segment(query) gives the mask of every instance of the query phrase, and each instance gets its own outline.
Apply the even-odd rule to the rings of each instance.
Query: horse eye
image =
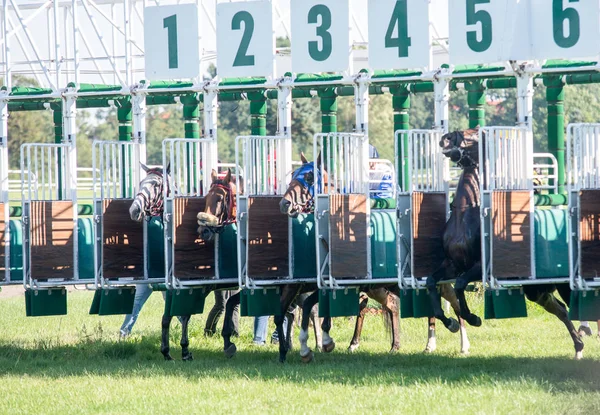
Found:
[[[312,185],[314,182],[314,175],[311,171],[311,173],[307,173],[305,177],[305,182],[306,180],[307,184]]]

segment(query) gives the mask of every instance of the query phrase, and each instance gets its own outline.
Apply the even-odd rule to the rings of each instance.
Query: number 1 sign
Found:
[[[145,66],[147,80],[194,78],[200,74],[200,63],[198,17],[198,10],[195,4],[148,7],[144,8],[144,32]]]
[[[268,77],[273,76],[275,59],[275,41],[273,29],[272,10],[272,5],[270,1],[253,1],[248,2],[218,3],[216,11],[217,17],[217,70],[220,77],[264,76]]]
[[[369,66],[374,69],[403,69],[428,67],[430,62],[429,2],[428,0],[369,0],[368,6],[369,16]]]

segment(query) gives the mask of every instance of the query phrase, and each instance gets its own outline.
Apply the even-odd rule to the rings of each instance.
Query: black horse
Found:
[[[465,289],[469,283],[482,280],[481,247],[479,152],[479,145],[485,145],[485,136],[483,136],[483,143],[479,143],[479,128],[462,131],[455,131],[444,135],[439,144],[444,155],[463,169],[451,207],[452,212],[443,232],[443,243],[446,259],[427,281],[428,290],[436,318],[440,319],[449,330],[455,332],[459,329],[455,319],[446,317],[440,303],[440,296],[436,287],[439,282],[456,278],[455,289],[460,307],[458,314],[472,326],[481,326],[481,319],[470,311],[465,298]],[[568,317],[567,307],[570,299],[570,287],[566,284],[544,284],[542,285],[524,285],[523,289],[527,299],[537,303],[556,316],[565,324],[573,340],[577,359],[581,358],[584,345],[579,334]],[[566,305],[554,296],[554,291],[558,291]]]

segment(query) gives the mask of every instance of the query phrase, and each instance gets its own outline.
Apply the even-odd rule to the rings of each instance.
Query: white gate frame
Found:
[[[567,282],[559,278],[545,278],[541,280],[536,280],[535,255],[535,204],[533,184],[533,138],[531,130],[526,126],[517,127],[505,126],[480,127],[479,135],[480,196],[481,200],[480,212],[481,222],[481,244],[482,278],[484,287],[495,290],[524,285],[533,285],[560,282]],[[491,193],[498,190],[522,190],[529,191],[530,205],[530,274],[519,279],[499,280],[494,275],[492,257],[493,248],[491,206]],[[485,143],[483,138],[486,134]]]
[[[74,139],[71,135],[69,141],[61,143],[26,143],[21,145],[21,187],[22,193],[23,253],[23,284],[26,289],[38,289],[38,288],[80,284],[78,268],[78,220],[76,157],[76,149]],[[65,281],[61,278],[50,278],[43,282],[31,278],[31,261],[30,210],[32,201],[71,201],[73,205],[73,279]]]
[[[569,247],[569,277],[571,289],[587,291],[600,288],[600,277],[587,281],[581,275],[581,246],[580,223],[581,219],[580,200],[580,190],[600,190],[600,123],[572,123],[567,126],[567,171],[569,175],[567,181],[569,218],[568,223]]]
[[[238,232],[237,236],[238,254],[238,283],[240,287],[251,289],[259,287],[288,284],[292,281],[296,283],[310,282],[310,279],[293,278],[293,250],[292,225],[291,219],[288,218],[289,258],[288,274],[276,279],[255,280],[249,277],[247,271],[248,249],[248,198],[259,196],[283,196],[291,179],[292,167],[292,140],[290,134],[273,136],[261,136],[253,135],[236,137],[236,182],[240,183],[240,172],[244,171],[243,186],[237,186],[237,218]]]
[[[413,225],[413,198],[415,192],[445,193],[447,207],[449,198],[449,184],[450,170],[448,158],[443,155],[439,146],[439,142],[445,131],[438,129],[428,130],[415,129],[411,130],[396,130],[395,137],[396,170],[404,175],[406,162],[408,170],[408,182],[405,189],[404,183],[398,183],[399,188],[397,203],[398,208],[397,231],[398,284],[401,289],[426,289],[426,279],[415,277],[413,273],[414,265],[413,254],[414,250]],[[405,150],[403,145],[399,145],[400,139],[402,135],[408,135],[407,163],[405,160]],[[450,215],[446,211],[446,221]],[[407,227],[408,233],[403,229]],[[403,176],[403,181],[407,179]]]
[[[5,269],[3,282],[0,279],[0,285],[10,284],[10,220],[9,215],[10,211],[9,206],[9,179],[8,138],[8,101],[2,98],[9,93],[6,91],[0,91],[0,202],[4,203],[4,207],[5,229],[3,238],[5,246],[4,251],[5,258],[4,265]]]
[[[385,279],[372,280],[371,253],[370,208],[369,173],[369,142],[367,133],[319,133],[314,135],[313,144],[313,160],[317,161],[319,154],[321,154],[321,162],[318,168],[321,172],[326,171],[328,176],[328,188],[326,194],[323,184],[323,174],[315,176],[315,210],[314,208],[317,267],[317,282],[318,288],[340,289],[344,286],[354,286],[371,282],[386,283]],[[326,251],[322,244],[324,240],[328,246],[331,239],[331,231],[329,225],[329,196],[336,194],[364,194],[366,198],[367,263],[367,273],[363,278],[349,279],[336,279],[331,276],[331,253]],[[327,158],[323,153],[327,144]]]

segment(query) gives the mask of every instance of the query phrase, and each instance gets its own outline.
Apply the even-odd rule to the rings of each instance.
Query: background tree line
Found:
[[[53,142],[54,136],[51,111],[10,112],[8,124],[8,144],[11,169],[20,169],[20,145],[26,142]],[[79,110],[77,120],[78,132],[77,136],[78,162],[80,167],[90,167],[92,163],[92,143],[93,139],[114,140],[118,138],[118,124],[115,109],[102,109],[97,111]],[[163,106],[149,106],[147,114],[147,151],[149,164],[162,164],[161,143],[164,138],[184,136],[182,106],[178,105]],[[250,134],[249,101],[219,103],[218,133],[219,157],[223,162],[235,162],[235,136]],[[390,94],[371,96],[369,116],[369,141],[376,146],[382,158],[393,160],[394,145],[392,99]],[[307,155],[312,153],[312,135],[320,131],[321,117],[318,98],[294,100],[292,112],[292,134],[294,145],[294,159],[299,160],[299,152],[304,151]],[[565,125],[571,122],[600,122],[600,85],[567,86],[565,90]],[[504,90],[491,90],[487,91],[486,120],[487,125],[514,125],[516,117],[516,89]],[[535,90],[533,105],[535,151],[547,151],[547,111],[544,86],[537,86]],[[431,128],[433,124],[434,94],[411,95],[410,128]],[[458,91],[450,94],[450,129],[465,129],[468,125],[467,91]],[[338,131],[351,131],[354,126],[354,106],[353,97],[339,97],[338,102]],[[268,134],[275,134],[277,126],[276,100],[268,100],[267,124]],[[15,76],[14,85],[36,86],[33,80]]]

